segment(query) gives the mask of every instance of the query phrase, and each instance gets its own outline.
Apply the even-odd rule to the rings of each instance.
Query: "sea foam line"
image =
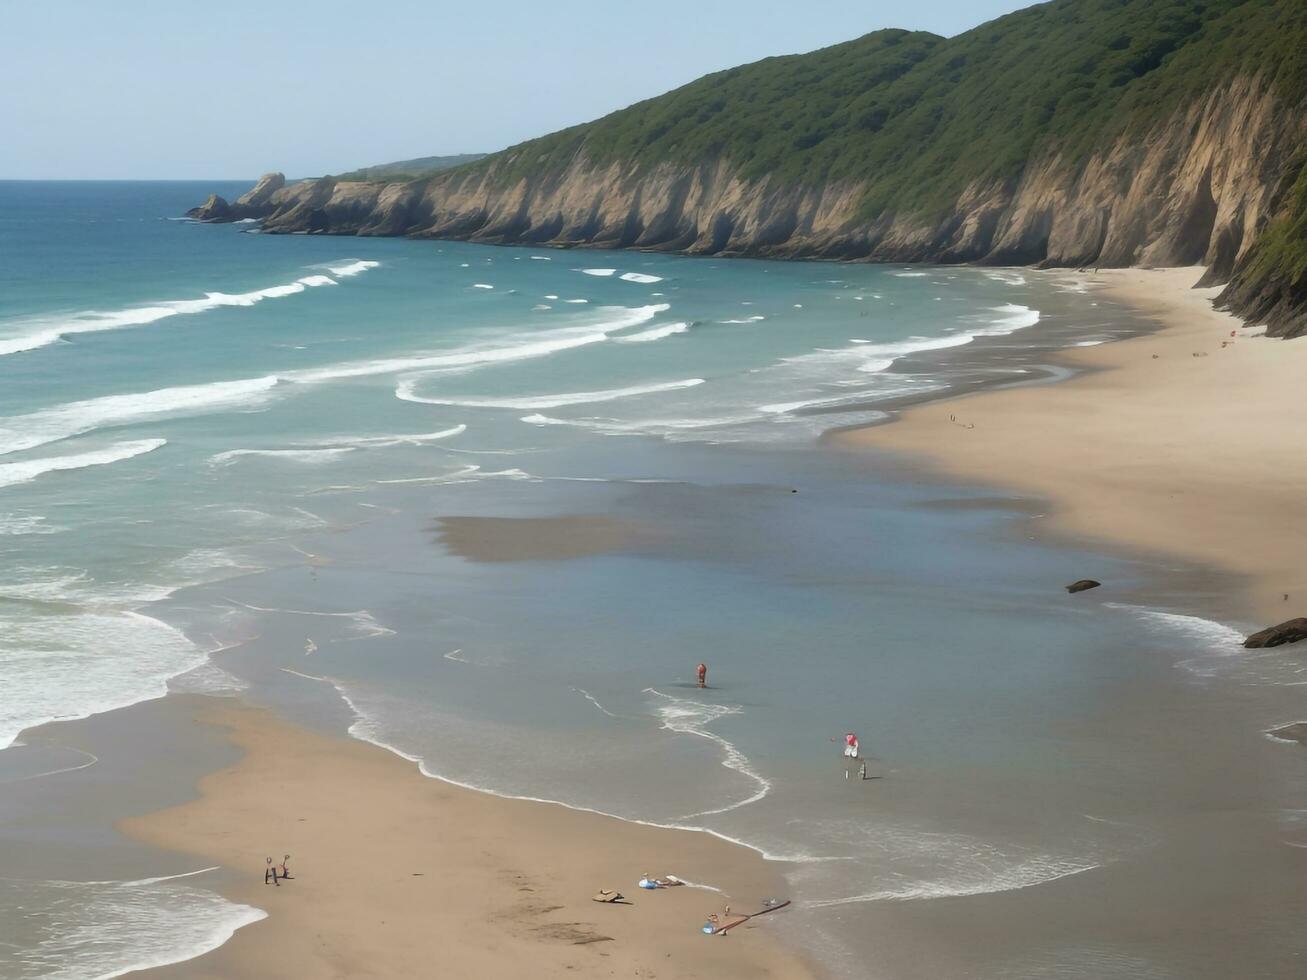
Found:
[[[1050,883],[1100,868],[1100,864],[1079,865],[1066,862],[1055,862],[1050,865],[1033,861],[999,873],[997,880],[961,885],[930,883],[909,884],[897,889],[888,889],[835,899],[805,901],[805,907],[818,908],[883,901],[912,901],[971,896],[1020,890]]]
[[[740,808],[763,799],[770,791],[772,784],[753,769],[747,757],[733,743],[706,729],[707,725],[723,716],[739,713],[742,709],[738,707],[713,704],[670,696],[651,687],[644,690],[669,702],[659,713],[662,720],[661,727],[666,730],[708,739],[719,745],[725,754],[721,766],[742,774],[754,781],[759,788],[746,799],[721,807],[687,814],[677,819],[688,819],[719,814]]]
[[[0,785],[6,785],[59,774],[78,771],[91,767],[100,761],[98,757],[89,752],[69,746],[60,746],[60,747],[77,753],[90,759],[90,761],[81,764],[4,780],[0,780]],[[21,743],[12,743],[15,747]]]
[[[594,696],[584,689],[576,688],[571,689],[579,694],[592,704],[596,708],[605,715],[611,718],[620,719],[620,716],[615,714],[602,705]]]
[[[604,390],[509,398],[436,398],[416,395],[414,390],[418,382],[412,379],[402,381],[395,390],[396,397],[407,401],[446,406],[517,409],[551,408],[577,404],[595,403],[689,388],[705,383],[705,378],[691,378],[676,381]]]
[[[396,631],[381,625],[367,609],[362,610],[339,612],[314,611],[260,606],[243,602],[226,596],[224,600],[231,604],[254,611],[329,618],[344,618],[352,621],[356,629],[369,636],[394,635]]]

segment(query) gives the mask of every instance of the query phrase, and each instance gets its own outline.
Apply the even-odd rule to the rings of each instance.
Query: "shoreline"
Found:
[[[781,891],[781,876],[760,856],[708,834],[651,827],[547,803],[504,798],[414,773],[414,766],[392,752],[358,739],[323,736],[276,720],[268,710],[213,701],[196,711],[195,724],[217,729],[244,754],[240,761],[203,777],[196,801],[122,821],[119,829],[135,840],[222,864],[229,872],[222,896],[269,912],[208,953],[176,964],[132,973],[161,980],[257,977],[420,976],[434,967],[463,976],[516,975],[530,970],[579,975],[766,977],[807,980],[817,975],[801,957],[769,933],[770,920],[742,926],[727,944],[699,933],[707,913],[729,905],[747,910]],[[290,850],[293,879],[273,892],[257,878],[265,852]],[[644,891],[635,882],[643,874],[673,874],[704,885]],[[621,891],[632,905],[609,905],[589,901],[599,887]]]
[[[1298,498],[1307,467],[1292,436],[1297,383],[1307,365],[1307,345],[1268,339],[1233,315],[1215,310],[1210,304],[1220,287],[1192,289],[1203,268],[1103,270],[1086,278],[1091,288],[1160,322],[1160,330],[1142,336],[1063,352],[1057,360],[1081,373],[1060,383],[986,390],[909,407],[890,423],[834,433],[830,443],[844,448],[885,450],[906,457],[945,478],[1037,495],[1050,503],[1045,526],[1064,538],[1181,559],[1240,577],[1240,605],[1268,625],[1299,615],[1297,602],[1307,589],[1307,571],[1301,566],[1299,541],[1307,540],[1307,507]]]

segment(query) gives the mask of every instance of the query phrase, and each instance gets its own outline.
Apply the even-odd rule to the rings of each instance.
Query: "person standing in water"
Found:
[[[706,664],[701,662],[697,668],[698,688],[706,688],[706,683],[707,669]]]
[[[855,759],[859,757],[859,742],[855,733],[847,732],[844,737],[845,744],[843,754],[847,758],[853,758]],[[832,737],[830,741],[838,741],[838,738]]]

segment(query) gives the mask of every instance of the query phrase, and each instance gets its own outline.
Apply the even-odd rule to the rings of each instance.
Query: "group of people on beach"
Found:
[[[289,874],[288,865],[290,854],[285,854],[280,865],[274,864],[274,860],[270,855],[266,859],[264,884],[272,883],[279,887],[282,880],[289,880],[293,877]]]

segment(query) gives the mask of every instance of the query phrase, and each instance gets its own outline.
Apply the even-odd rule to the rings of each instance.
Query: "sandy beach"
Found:
[[[196,801],[122,823],[128,836],[249,873],[227,897],[265,909],[269,914],[205,957],[135,975],[196,980],[245,978],[579,976],[807,978],[813,974],[771,935],[767,919],[747,923],[723,937],[704,936],[699,929],[710,911],[753,911],[781,888],[779,877],[754,853],[704,834],[650,828],[547,804],[497,798],[419,776],[412,764],[366,743],[320,736],[282,723],[266,711],[218,702],[199,710],[198,724],[220,726],[244,755],[238,763],[205,777]],[[264,858],[290,852],[292,880],[277,888],[262,883]],[[635,885],[643,874],[672,874],[722,891],[689,886],[647,891]],[[600,888],[620,890],[631,904],[598,904],[589,899]]]
[[[1307,344],[1267,339],[1211,305],[1220,288],[1192,289],[1204,270],[1196,268],[1104,270],[1086,277],[1089,287],[1159,320],[1160,331],[1123,342],[1069,352],[1063,362],[1089,372],[1066,383],[992,391],[912,408],[891,424],[839,435],[835,442],[910,454],[950,477],[1038,494],[1050,501],[1049,525],[1060,532],[1145,552],[1175,556],[1246,577],[1250,611],[1272,623],[1300,614],[1307,597],[1307,570],[1301,558],[1307,515],[1301,489],[1307,474],[1307,459],[1301,451],[1300,384],[1307,366]]]

